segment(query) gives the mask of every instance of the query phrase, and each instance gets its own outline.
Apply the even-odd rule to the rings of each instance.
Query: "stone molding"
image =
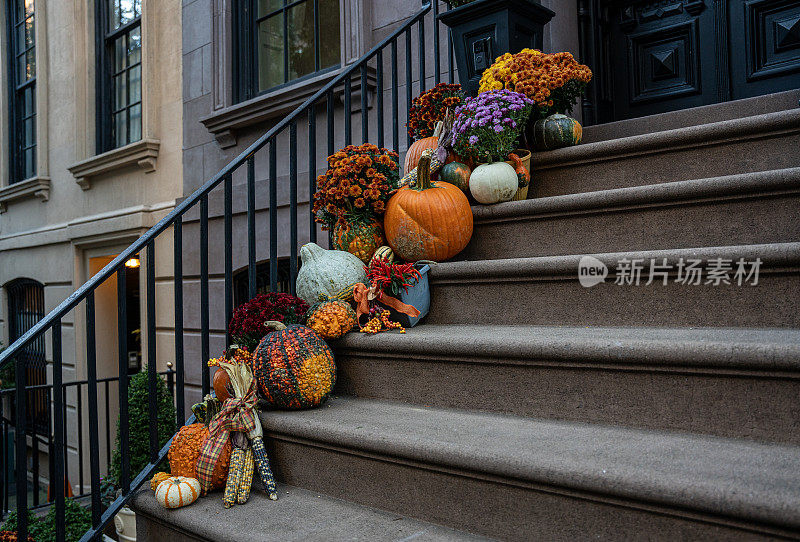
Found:
[[[36,176],[20,182],[19,182],[0,188],[0,213],[5,213],[9,202],[25,199],[39,198],[43,202],[48,201],[51,187],[51,181],[49,177],[41,176]]]
[[[91,189],[91,179],[96,176],[119,169],[135,165],[147,173],[155,171],[160,142],[155,139],[143,139],[128,145],[109,151],[74,164],[68,168],[75,178],[77,183],[84,190]]]
[[[211,114],[199,120],[214,136],[221,148],[228,148],[237,145],[236,131],[255,124],[280,117],[292,112],[315,93],[345,70],[347,66],[336,70],[332,70],[298,82],[292,85],[256,97],[247,101],[215,111]],[[351,112],[356,113],[360,110],[361,74],[354,74],[351,79],[352,108]],[[371,104],[371,95],[377,87],[374,68],[368,68],[367,80],[368,104]],[[335,86],[334,91],[340,101],[343,93],[344,84]]]

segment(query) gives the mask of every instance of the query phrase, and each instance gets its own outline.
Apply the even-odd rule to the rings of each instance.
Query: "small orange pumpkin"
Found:
[[[213,381],[213,386],[217,399],[222,402],[231,396],[229,388],[230,384],[230,379],[226,371],[218,367],[214,374]]]
[[[417,182],[414,187],[405,186],[399,189],[388,202],[384,218],[384,224],[387,241],[397,256],[407,261],[429,260],[442,261],[453,257],[466,247],[471,238],[473,230],[473,218],[469,201],[461,189],[449,183],[441,181],[433,183],[430,178],[429,169],[432,152],[427,152],[420,158]]]
[[[158,485],[165,480],[171,477],[171,474],[164,472],[157,472],[152,478],[150,484],[151,490],[155,491]]]

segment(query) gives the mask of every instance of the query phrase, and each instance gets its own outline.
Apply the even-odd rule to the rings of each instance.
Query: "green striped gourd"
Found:
[[[533,128],[533,143],[535,150],[541,151],[550,150],[573,145],[580,143],[582,136],[582,127],[576,120],[560,113],[556,113],[545,118],[535,121]]]

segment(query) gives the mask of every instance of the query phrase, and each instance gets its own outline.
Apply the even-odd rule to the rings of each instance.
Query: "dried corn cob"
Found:
[[[242,504],[246,503],[249,497],[254,471],[254,459],[252,447],[248,446],[245,452],[243,471],[237,493],[237,503]]]
[[[255,437],[251,437],[251,444],[253,452],[255,464],[258,468],[259,475],[271,500],[278,500],[277,490],[273,474],[271,470],[269,460],[263,443],[263,439],[260,435]],[[260,430],[260,422],[258,428]]]
[[[243,475],[244,465],[244,460],[245,450],[234,446],[231,456],[227,480],[223,496],[223,503],[226,509],[236,504],[239,486]]]

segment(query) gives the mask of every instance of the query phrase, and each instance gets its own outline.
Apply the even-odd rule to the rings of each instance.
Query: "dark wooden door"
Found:
[[[596,73],[583,108],[587,124],[638,117],[781,91],[800,87],[800,0],[672,0],[625,2],[610,0],[587,0],[580,3],[582,55]]]

